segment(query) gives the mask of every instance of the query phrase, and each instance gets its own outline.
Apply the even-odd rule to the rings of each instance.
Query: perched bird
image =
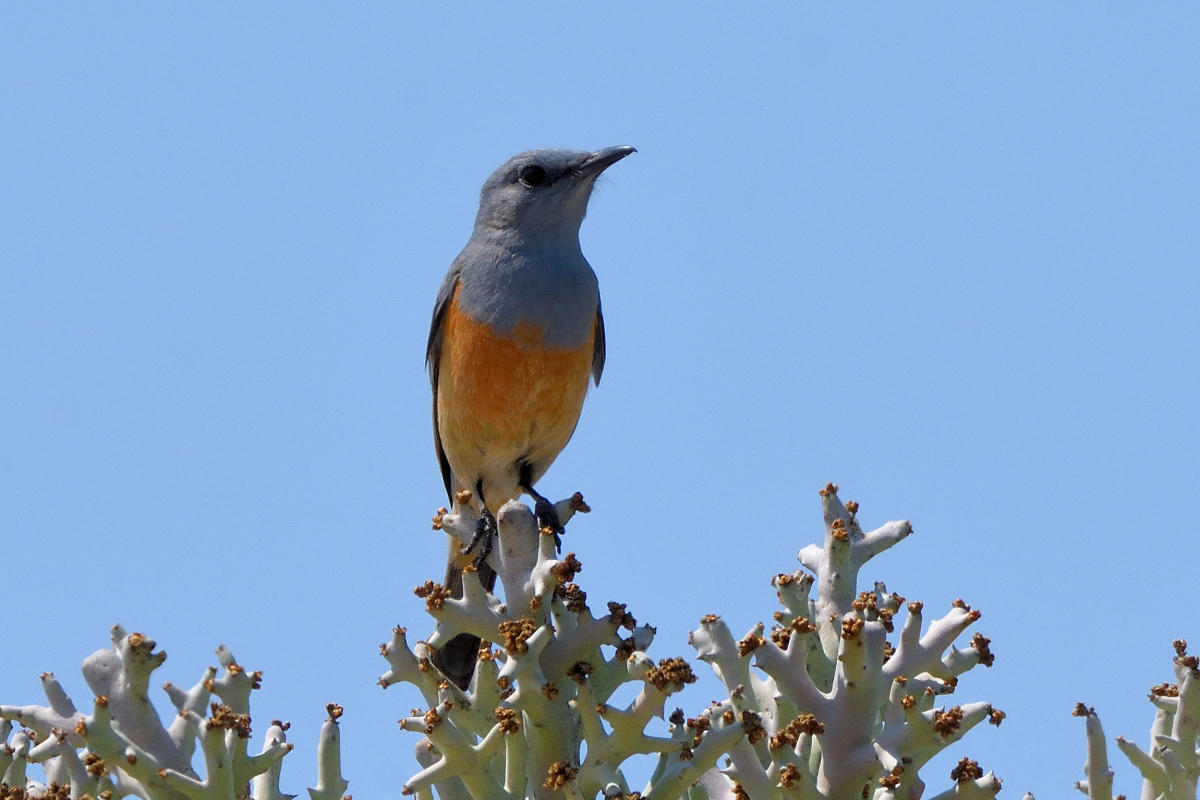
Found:
[[[463,568],[474,559],[484,585],[491,590],[496,577],[485,561],[497,534],[493,510],[524,493],[533,498],[539,526],[549,526],[557,535],[562,529],[553,505],[533,488],[574,433],[590,379],[598,385],[605,362],[605,336],[597,279],[581,250],[578,234],[595,181],[603,170],[636,150],[621,145],[592,152],[557,149],[529,150],[508,160],[484,182],[472,236],[443,279],[436,298],[426,356],[433,392],[434,442],[447,494],[453,503],[457,491],[470,490],[480,515],[473,542],[463,552],[451,538],[445,586],[461,597]],[[466,689],[474,669],[480,640],[462,633],[437,651],[434,663],[459,686]]]

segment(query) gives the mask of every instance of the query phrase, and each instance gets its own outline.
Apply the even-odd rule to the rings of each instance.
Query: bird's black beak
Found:
[[[618,161],[631,154],[637,152],[633,146],[616,146],[599,150],[589,155],[576,171],[576,177],[584,177],[597,175],[605,169]]]

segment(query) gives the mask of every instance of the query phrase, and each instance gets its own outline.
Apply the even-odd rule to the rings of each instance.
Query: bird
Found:
[[[425,357],[432,387],[434,444],[447,496],[453,504],[458,492],[469,491],[479,516],[473,539],[464,551],[452,537],[444,586],[460,598],[464,567],[473,562],[486,589],[493,589],[496,576],[485,561],[498,533],[493,510],[525,493],[533,499],[538,526],[551,529],[556,537],[563,531],[554,506],[534,488],[574,434],[590,383],[599,384],[606,360],[605,332],[597,277],[581,250],[578,234],[597,178],[606,169],[637,150],[629,145],[596,150],[538,149],[518,153],[495,170],[482,186],[478,211],[470,239],[450,267],[437,291]],[[465,691],[474,671],[480,640],[469,634],[460,634],[436,650],[433,661],[448,678]]]

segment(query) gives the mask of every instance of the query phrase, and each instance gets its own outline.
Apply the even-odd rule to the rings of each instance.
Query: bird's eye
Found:
[[[520,173],[519,177],[521,182],[528,187],[538,187],[544,184],[547,178],[547,174],[544,168],[536,165],[531,165],[523,168]]]

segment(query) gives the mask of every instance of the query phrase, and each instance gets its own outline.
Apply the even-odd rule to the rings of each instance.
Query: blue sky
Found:
[[[39,673],[54,670],[80,703],[89,697],[77,668],[116,622],[151,635],[171,654],[159,676],[190,685],[222,643],[266,677],[255,711],[294,722],[283,789],[312,785],[315,735],[328,700],[344,704],[345,773],[358,797],[392,794],[412,771],[413,737],[395,729],[417,695],[373,685],[386,666],[375,647],[397,623],[428,629],[412,585],[441,574],[444,543],[427,522],[443,497],[431,443],[423,349],[435,288],[471,229],[479,184],[507,156],[533,146],[638,146],[600,185],[581,238],[600,279],[608,331],[608,367],[571,444],[539,487],[555,497],[583,490],[595,513],[572,524],[567,543],[584,563],[583,587],[659,627],[652,655],[690,654],[685,635],[703,613],[721,613],[739,633],[775,610],[769,576],[796,568],[795,551],[821,535],[817,489],[833,479],[867,525],[911,518],[917,534],[863,572],[934,611],[960,596],[981,610],[997,666],[963,678],[957,699],[992,701],[1010,715],[1002,728],[976,731],[925,774],[932,792],[948,784],[949,761],[967,753],[1006,779],[1006,794],[1062,795],[1083,775],[1083,724],[1068,715],[1077,700],[1096,706],[1109,734],[1147,740],[1149,685],[1170,679],[1171,638],[1200,639],[1194,611],[1197,499],[1200,206],[1200,13],[1193,4],[911,4],[896,6],[629,4],[624,5],[220,4],[4,4],[0,20],[0,544],[10,585],[0,703],[37,702]],[[1138,792],[1133,770],[1114,753],[1119,791]],[[694,712],[717,690],[703,683],[680,698]]]

